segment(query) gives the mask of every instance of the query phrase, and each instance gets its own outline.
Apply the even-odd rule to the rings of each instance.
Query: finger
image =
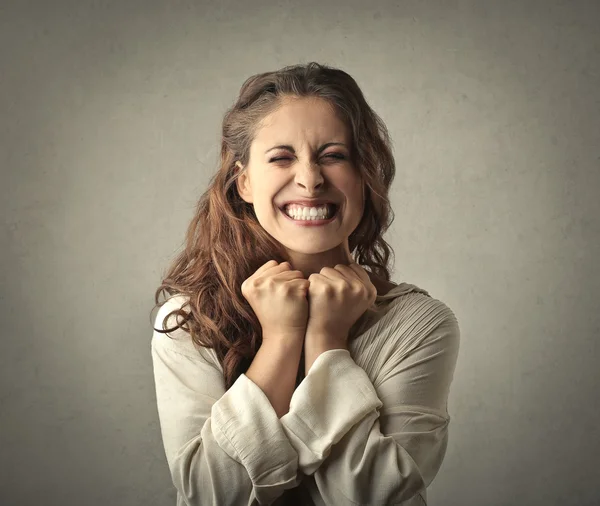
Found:
[[[304,279],[303,274],[299,271],[284,270],[284,271],[278,273],[273,275],[272,277],[276,279]]]
[[[291,265],[289,262],[285,261],[285,262],[273,264],[266,270],[268,271],[282,271],[291,270]]]
[[[348,281],[353,280],[358,280],[364,283],[364,281],[358,273],[353,269],[349,266],[341,264],[337,265],[336,264],[335,270],[343,274]]]
[[[369,273],[361,266],[357,263],[354,263],[349,266],[361,277],[367,287],[371,289],[371,295],[373,299],[373,304],[375,304],[378,293],[377,287],[373,283],[370,278]]]
[[[258,268],[255,272],[255,275],[259,275],[265,271],[277,265],[277,264],[276,260],[270,260]]]
[[[317,273],[311,273],[307,280],[308,282],[309,289],[312,288],[314,289],[318,284],[323,283],[327,283],[328,278],[327,278],[321,274]]]
[[[340,265],[336,266],[336,269],[343,270],[344,272],[349,271],[348,277],[354,276],[351,279],[357,280],[366,288],[369,293],[377,293],[376,287],[374,286],[365,270],[361,266],[356,263],[352,263],[352,264],[348,266]]]
[[[319,274],[325,278],[331,280],[341,280],[349,282],[356,277],[351,270],[349,274],[346,270],[346,272],[339,271],[336,265],[336,268],[326,267],[322,268]]]
[[[302,289],[306,289],[310,286],[308,280],[300,278],[296,278],[298,279],[292,279],[286,282],[291,285],[295,288]]]
[[[372,285],[371,279],[365,269],[357,263],[353,263],[348,267],[351,268],[356,275],[364,282],[366,286]]]

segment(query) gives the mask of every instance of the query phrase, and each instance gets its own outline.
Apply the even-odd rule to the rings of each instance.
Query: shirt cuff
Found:
[[[234,383],[212,407],[211,414],[213,435],[218,444],[230,457],[244,465],[253,483],[270,484],[274,481],[278,482],[296,479],[298,456],[283,430],[282,425],[273,407],[262,389],[242,373]]]
[[[334,349],[322,353],[316,358],[307,375],[297,388],[291,398],[290,409],[280,420],[288,439],[298,455],[298,466],[304,474],[313,474],[330,453],[332,447],[355,425],[372,412],[381,408],[383,404],[379,398],[367,374],[352,358],[349,351],[345,349]]]

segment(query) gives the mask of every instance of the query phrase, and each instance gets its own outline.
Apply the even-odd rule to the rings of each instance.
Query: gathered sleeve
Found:
[[[205,350],[201,353],[184,341],[190,339],[189,334],[178,329],[170,334],[174,339],[155,331],[152,338],[151,352],[161,433],[166,457],[172,480],[178,495],[178,503],[190,506],[214,506],[271,504],[287,489],[297,487],[298,455],[287,439],[277,414],[263,391],[243,373],[226,392],[222,371]],[[174,307],[165,302],[158,314],[155,327],[162,329],[162,318]]]
[[[292,396],[289,412],[281,418],[284,430],[299,456],[299,470],[306,474],[314,474],[314,480],[324,504],[334,506],[339,504],[366,505],[426,505],[426,489],[439,471],[447,449],[449,416],[447,412],[447,399],[457,359],[460,336],[458,323],[452,311],[442,303],[433,299],[414,321],[397,325],[398,331],[391,329],[386,342],[396,337],[395,344],[382,350],[385,359],[380,365],[374,385],[365,371],[354,360],[348,350],[340,349],[326,351],[317,357],[307,375]]]

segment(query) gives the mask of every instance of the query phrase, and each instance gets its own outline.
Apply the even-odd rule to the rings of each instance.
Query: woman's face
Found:
[[[262,227],[289,251],[299,254],[332,253],[337,247],[341,251],[347,249],[347,238],[359,224],[364,210],[362,177],[351,161],[351,136],[348,128],[335,114],[328,102],[319,98],[293,98],[285,97],[279,109],[264,118],[251,145],[247,171],[241,174],[237,181],[239,194],[247,202],[253,204],[255,213]],[[301,226],[287,217],[281,209],[285,203],[293,200],[323,198],[338,204],[338,210],[334,220],[324,226]],[[291,148],[274,148],[280,145],[287,145]],[[325,147],[329,143],[341,143]]]

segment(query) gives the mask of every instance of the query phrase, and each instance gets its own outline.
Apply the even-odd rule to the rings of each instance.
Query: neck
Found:
[[[337,264],[349,265],[355,261],[350,254],[348,249],[347,244],[342,244],[337,247],[330,250],[318,253],[311,253],[309,254],[292,251],[288,251],[288,258],[293,270],[300,270],[303,275],[306,280],[312,273],[319,273],[323,267],[327,267],[334,268]]]

